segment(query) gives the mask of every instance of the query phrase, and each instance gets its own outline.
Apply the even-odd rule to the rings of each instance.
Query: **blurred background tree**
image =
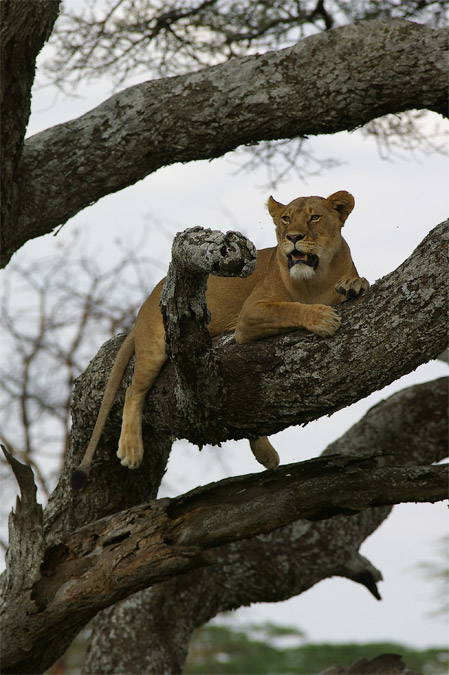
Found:
[[[99,250],[90,247],[86,238],[75,230],[64,244],[56,244],[56,255],[40,261],[40,265],[15,259],[8,265],[0,298],[0,315],[2,326],[2,361],[0,365],[0,412],[2,420],[0,439],[19,460],[32,465],[44,502],[54,488],[68,450],[71,423],[70,410],[74,382],[103,342],[120,332],[128,332],[134,324],[136,314],[151,285],[157,280],[149,277],[149,270],[157,268],[158,262],[138,254],[146,240],[144,234],[133,245],[120,240],[115,241],[118,259],[112,264],[104,265],[98,263]],[[3,508],[8,509],[12,499],[7,498],[10,489],[12,498],[18,488],[2,454],[0,458],[0,476],[4,493]],[[4,511],[2,521],[6,522],[8,513]],[[6,542],[0,539],[2,547],[6,549]]]

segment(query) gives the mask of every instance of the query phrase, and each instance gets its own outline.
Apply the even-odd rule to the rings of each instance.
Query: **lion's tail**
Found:
[[[70,480],[72,488],[77,489],[83,488],[86,483],[91,467],[92,461],[106,421],[115,399],[116,394],[129,361],[135,351],[134,328],[128,335],[119,349],[106,386],[98,415],[89,443],[81,463],[78,467],[72,474]]]

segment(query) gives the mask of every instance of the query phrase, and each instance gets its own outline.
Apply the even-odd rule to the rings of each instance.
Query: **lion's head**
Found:
[[[354,197],[346,191],[339,191],[326,198],[315,196],[298,198],[286,205],[281,204],[270,196],[267,206],[275,224],[279,250],[284,254],[286,264],[289,270],[290,276],[297,280],[311,278],[319,270],[325,270],[341,245],[341,229],[354,207]]]

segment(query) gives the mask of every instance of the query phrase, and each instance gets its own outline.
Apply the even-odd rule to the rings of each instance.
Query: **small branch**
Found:
[[[206,304],[206,286],[209,273],[218,276],[235,276],[246,277],[255,270],[257,254],[254,245],[240,233],[234,232],[223,233],[197,227],[189,229],[177,235],[172,246],[172,258],[161,296],[161,305],[164,321],[167,353],[174,365],[176,381],[174,391],[177,407],[192,423],[192,439],[195,443],[195,428],[202,439],[206,430],[212,439],[217,423],[217,403],[222,385],[217,355],[212,351],[212,342],[206,325],[211,319]]]

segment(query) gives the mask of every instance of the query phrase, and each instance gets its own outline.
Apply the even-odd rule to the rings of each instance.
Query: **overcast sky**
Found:
[[[171,239],[178,230],[197,225],[225,230],[236,229],[249,236],[259,249],[275,244],[274,227],[264,205],[270,193],[285,204],[298,196],[313,195],[326,196],[341,188],[353,193],[357,206],[345,225],[344,235],[350,245],[358,271],[372,283],[398,266],[415,248],[431,228],[447,217],[448,159],[440,155],[397,158],[387,161],[380,159],[374,142],[357,132],[317,138],[310,144],[318,156],[341,159],[342,165],[302,181],[293,173],[273,191],[267,186],[268,176],[263,166],[248,173],[236,171],[244,159],[241,151],[220,159],[164,168],[132,187],[105,198],[72,218],[55,238],[50,235],[28,243],[15,258],[39,261],[43,256],[57,255],[55,242],[67,239],[76,226],[91,247],[100,250],[99,259],[105,268],[112,264],[116,254],[111,242],[120,235],[139,242],[143,230],[148,230],[145,253],[159,260],[162,269],[168,265]],[[384,601],[378,602],[362,587],[344,579],[327,580],[295,599],[274,605],[257,605],[234,612],[233,619],[245,622],[272,620],[304,629],[310,641],[401,641],[417,647],[447,644],[447,622],[426,616],[434,607],[432,597],[437,587],[424,580],[416,565],[434,558],[434,544],[448,531],[447,508],[443,505],[400,505],[362,547],[361,552],[383,571],[384,581],[379,587]],[[403,387],[447,374],[447,366],[437,361],[424,366],[389,387],[328,418],[271,436],[283,464],[315,456],[363,415],[375,403]],[[260,470],[245,441],[224,444],[222,448],[205,447],[200,454],[195,446],[182,442],[175,444],[163,493],[172,495],[221,478]],[[104,81],[77,91],[78,98],[67,99],[50,87],[34,89],[33,110],[29,128],[29,135],[82,114],[102,101],[110,93],[110,84]],[[163,274],[163,270],[149,270],[149,277],[157,281]],[[429,126],[438,117],[429,114]]]

